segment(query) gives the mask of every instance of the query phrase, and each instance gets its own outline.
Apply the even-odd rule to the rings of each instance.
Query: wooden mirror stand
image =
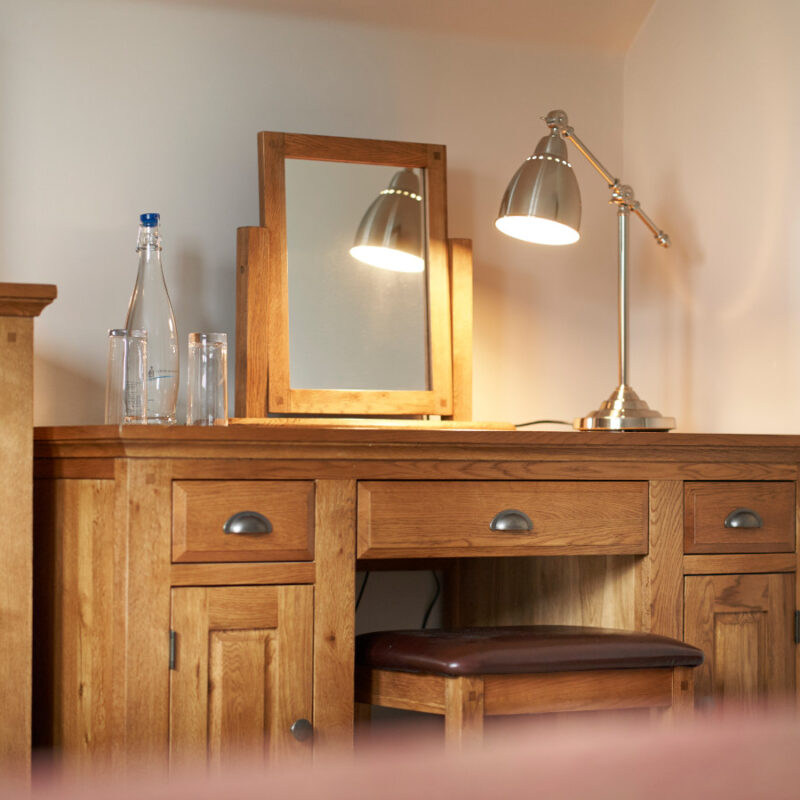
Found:
[[[434,415],[445,420],[470,420],[472,385],[472,252],[470,240],[446,238],[445,150],[444,146],[294,134],[263,132],[259,134],[260,226],[239,228],[237,237],[236,390],[235,412],[236,418],[299,417],[315,416],[413,418]],[[290,159],[406,167],[423,170],[427,204],[427,265],[425,274],[427,295],[428,388],[424,389],[362,389],[294,388],[289,371],[289,260],[287,248],[285,160]]]

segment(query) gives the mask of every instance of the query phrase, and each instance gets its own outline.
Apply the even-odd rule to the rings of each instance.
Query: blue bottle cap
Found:
[[[140,215],[140,224],[145,227],[154,227],[159,225],[160,215],[159,213],[144,213]]]

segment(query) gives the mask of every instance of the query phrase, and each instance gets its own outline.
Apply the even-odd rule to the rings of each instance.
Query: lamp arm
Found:
[[[544,120],[551,129],[558,130],[562,137],[570,141],[604,179],[612,191],[612,202],[626,206],[637,215],[653,234],[658,244],[666,248],[670,246],[670,239],[667,233],[660,229],[644,211],[634,197],[632,187],[620,183],[608,170],[574,132],[573,128],[569,125],[567,116],[564,111],[558,110],[549,113]]]

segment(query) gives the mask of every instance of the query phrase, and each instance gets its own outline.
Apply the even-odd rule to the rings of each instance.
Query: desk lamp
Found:
[[[353,246],[349,251],[352,256],[365,263],[385,269],[402,272],[424,272],[425,264],[422,230],[422,198],[417,174],[411,169],[404,169],[397,172],[386,189],[382,190],[366,211],[357,230]]]
[[[614,178],[575,134],[564,111],[556,110],[549,113],[545,119],[551,133],[541,139],[534,152],[521,166],[511,180],[502,200],[495,226],[505,234],[530,242],[553,245],[571,244],[579,239],[581,203],[578,185],[569,160],[564,139],[569,139],[606,181],[611,191],[611,202],[617,205],[619,241],[619,326],[618,330],[619,362],[619,385],[597,410],[574,421],[574,428],[581,430],[642,430],[665,431],[675,428],[675,419],[663,416],[638,397],[628,382],[628,221],[631,212],[635,213],[653,233],[658,244],[666,248],[670,245],[669,236],[657,227],[634,198],[633,189]]]

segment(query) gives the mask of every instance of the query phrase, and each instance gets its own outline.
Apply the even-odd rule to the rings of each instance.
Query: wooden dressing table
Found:
[[[254,748],[271,760],[305,757],[352,742],[355,569],[375,565],[445,568],[447,617],[454,624],[561,623],[640,629],[686,639],[707,652],[696,679],[698,697],[783,702],[795,693],[796,530],[800,437],[691,435],[650,433],[542,433],[468,429],[471,416],[472,266],[470,241],[447,237],[445,146],[262,131],[259,135],[260,226],[239,229],[237,253],[236,416],[251,420],[272,415],[434,416],[451,419],[451,429],[254,424],[215,428],[91,427],[38,429],[35,433],[35,743],[60,748],[69,764],[80,770],[100,766],[165,768],[199,760],[220,766]],[[289,252],[286,161],[420,170],[425,201],[426,267],[419,275],[428,313],[418,333],[428,342],[426,387],[352,389],[294,381],[291,375],[288,274],[304,253]],[[300,212],[303,249],[318,227]],[[364,200],[357,197],[352,225],[364,214]],[[308,323],[319,337],[319,318],[312,312]]]
[[[708,661],[697,676],[699,698],[784,701],[795,692],[796,522],[800,436],[773,436],[319,428],[243,425],[224,428],[86,427],[35,430],[36,675],[35,730],[38,743],[58,746],[77,768],[139,764],[162,767],[198,757],[219,765],[243,747],[263,747],[270,758],[310,757],[312,749],[351,742],[353,701],[354,576],[357,560],[364,566],[398,560],[410,565],[448,564],[447,616],[459,624],[529,622],[578,623],[642,629],[682,638],[705,649]],[[237,512],[258,512],[269,520],[270,533],[223,533],[223,524],[247,526]],[[490,530],[493,519],[512,510],[530,518],[533,530]]]

